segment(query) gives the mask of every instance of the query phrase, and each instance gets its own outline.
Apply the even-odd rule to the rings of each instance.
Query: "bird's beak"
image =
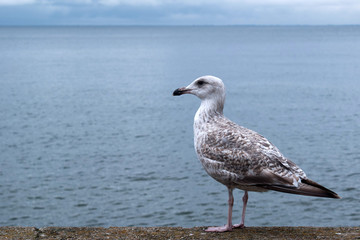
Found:
[[[184,87],[176,89],[173,93],[173,96],[179,96],[183,94],[187,94],[191,93],[191,89]]]

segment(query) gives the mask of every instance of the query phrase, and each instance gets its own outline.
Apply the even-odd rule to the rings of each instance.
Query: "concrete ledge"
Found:
[[[18,240],[25,239],[98,239],[255,239],[343,239],[360,239],[360,227],[248,227],[244,229],[236,229],[231,232],[221,233],[210,233],[204,232],[205,227],[186,228],[176,227],[112,227],[108,228],[94,227],[47,227],[38,229],[33,227],[0,227],[0,239],[14,239]]]

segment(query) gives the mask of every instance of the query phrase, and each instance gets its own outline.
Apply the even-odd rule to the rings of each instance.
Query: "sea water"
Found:
[[[0,226],[185,226],[224,225],[227,217],[227,192],[225,187],[208,176],[197,159],[193,147],[193,117],[200,103],[199,99],[190,95],[173,98],[172,90],[187,85],[201,75],[214,75],[223,79],[227,89],[227,97],[224,112],[228,118],[263,135],[279,148],[282,153],[301,167],[311,179],[335,191],[341,196],[342,200],[300,196],[275,192],[259,193],[250,192],[246,218],[246,226],[359,226],[360,217],[360,26],[226,26],[218,27],[0,27]],[[235,191],[233,222],[240,222],[242,191]]]

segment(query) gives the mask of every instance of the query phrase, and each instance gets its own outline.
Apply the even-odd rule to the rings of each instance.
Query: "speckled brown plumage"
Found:
[[[206,118],[199,116],[194,123],[194,138],[196,152],[205,170],[214,178],[225,185],[245,190],[262,191],[267,191],[261,185],[268,184],[282,184],[291,187],[298,187],[299,180],[307,178],[305,173],[296,165],[281,154],[278,149],[265,138],[259,134],[253,131],[240,126],[232,122],[221,114],[215,114]]]

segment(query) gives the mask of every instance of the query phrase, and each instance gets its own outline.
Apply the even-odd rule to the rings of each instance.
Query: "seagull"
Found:
[[[201,104],[194,117],[194,145],[197,156],[206,172],[213,178],[227,187],[229,200],[228,201],[228,218],[225,226],[215,227],[209,227],[204,231],[213,232],[221,232],[232,231],[233,228],[245,228],[245,214],[248,197],[248,191],[263,192],[271,190],[287,193],[311,196],[331,198],[340,198],[336,193],[313,181],[308,178],[302,169],[293,162],[285,157],[273,144],[264,137],[256,132],[238,125],[227,118],[223,114],[223,110],[225,99],[225,87],[221,79],[213,76],[204,76],[194,80],[191,84],[186,87],[178,88],[173,92],[173,96],[179,96],[185,94],[192,94],[201,99]],[[234,188],[244,190],[242,216],[240,224],[232,225],[232,210],[234,201],[233,192]]]

